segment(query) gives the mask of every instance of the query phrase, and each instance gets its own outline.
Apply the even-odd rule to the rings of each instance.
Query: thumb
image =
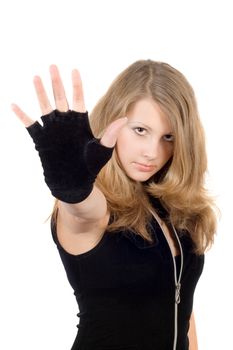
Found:
[[[120,118],[114,121],[108,126],[101,139],[100,142],[103,146],[110,147],[114,147],[116,143],[118,135],[120,131],[127,123],[128,119],[127,117],[122,117],[124,118]]]

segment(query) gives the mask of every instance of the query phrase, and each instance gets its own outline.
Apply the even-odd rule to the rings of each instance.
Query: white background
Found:
[[[0,6],[0,116],[1,120],[0,137],[1,183],[0,306],[0,348],[5,350],[18,349],[31,350],[44,349],[69,350],[75,337],[78,309],[55,246],[50,235],[49,223],[43,223],[52,210],[53,199],[43,180],[42,169],[31,140],[20,122],[11,112],[10,103],[16,102],[34,119],[39,118],[40,113],[32,83],[33,75],[40,74],[50,90],[48,68],[53,62],[58,65],[70,96],[70,71],[75,67],[80,69],[84,83],[86,103],[89,112],[118,73],[135,60],[151,58],[155,60],[166,61],[184,73],[196,91],[200,112],[206,132],[209,162],[209,187],[217,199],[222,215],[215,244],[211,251],[206,254],[205,268],[197,287],[194,302],[200,350],[233,349],[232,330],[233,295],[232,278],[232,186],[232,105],[233,95],[232,86],[233,76],[232,35],[233,31],[231,1],[176,1],[124,0],[47,1],[44,5],[41,1],[25,0],[2,0]]]

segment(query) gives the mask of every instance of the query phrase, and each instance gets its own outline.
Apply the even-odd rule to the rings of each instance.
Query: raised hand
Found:
[[[64,87],[57,68],[54,64],[50,69],[53,91],[56,109],[53,110],[48,98],[42,82],[39,77],[34,77],[34,83],[42,114],[43,127],[38,121],[34,121],[28,116],[16,105],[12,105],[12,109],[23,123],[35,143],[35,147],[39,154],[44,171],[45,181],[54,196],[63,201],[69,203],[76,203],[82,201],[91,193],[95,179],[101,169],[111,157],[114,145],[115,145],[119,131],[127,122],[127,118],[121,118],[115,121],[108,127],[101,140],[94,138],[89,124],[88,115],[85,108],[81,79],[78,70],[73,70],[72,74],[73,94],[73,106],[71,111],[66,98]]]

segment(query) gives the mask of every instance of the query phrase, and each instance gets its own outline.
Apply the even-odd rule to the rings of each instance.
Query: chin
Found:
[[[127,175],[130,179],[135,181],[138,182],[144,182],[150,179],[154,174],[146,174],[148,175],[144,174],[127,174]]]

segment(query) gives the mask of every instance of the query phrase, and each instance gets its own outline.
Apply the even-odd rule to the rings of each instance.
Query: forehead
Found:
[[[164,111],[160,108],[159,104],[157,103],[153,100],[149,98],[144,98],[134,103],[128,112],[127,115],[129,122],[139,122],[144,124],[148,126],[152,129],[156,129],[159,127],[163,129],[171,129],[171,125],[169,120],[167,116]]]

